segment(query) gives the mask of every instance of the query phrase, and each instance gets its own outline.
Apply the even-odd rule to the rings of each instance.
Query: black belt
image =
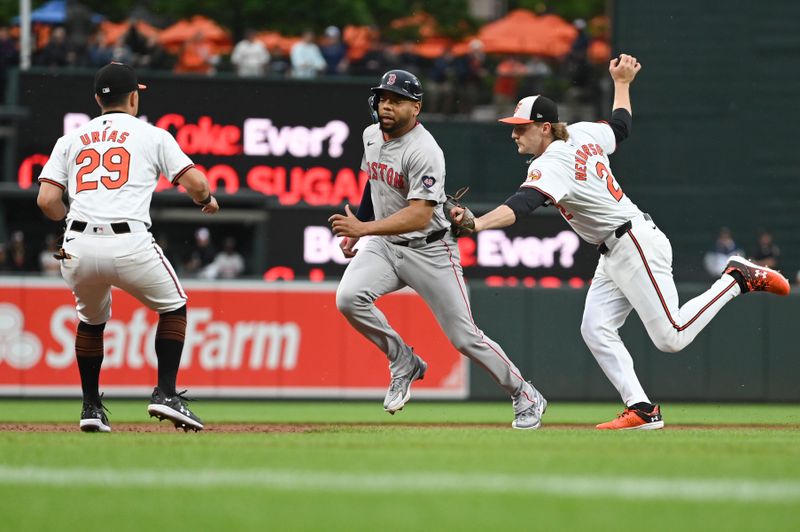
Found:
[[[447,233],[448,229],[447,228],[431,233],[425,237],[425,242],[428,244],[442,239]],[[403,241],[399,242],[392,242],[396,245],[401,246],[408,247],[412,241]]]
[[[131,228],[127,222],[118,222],[109,224],[115,234],[131,233]],[[69,230],[78,232],[82,232],[87,228],[87,223],[82,221],[72,221],[69,227]]]
[[[630,220],[618,227],[614,232],[615,237],[618,239],[620,238],[632,228],[632,221]],[[604,241],[598,246],[598,250],[600,254],[606,254],[609,250],[609,249]],[[643,214],[644,219],[648,221],[653,221],[650,215],[646,213]]]

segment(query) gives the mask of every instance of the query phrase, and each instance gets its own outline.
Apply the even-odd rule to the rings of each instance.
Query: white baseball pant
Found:
[[[129,293],[149,308],[160,314],[181,308],[188,299],[171,265],[142,222],[128,222],[132,232],[116,234],[109,224],[88,224],[83,232],[69,230],[65,233],[64,250],[71,258],[63,259],[61,267],[62,276],[74,293],[79,320],[92,325],[104,323],[111,317],[111,287],[115,286]]]
[[[702,294],[680,306],[672,272],[672,249],[669,240],[652,222],[640,216],[633,220],[633,227],[618,239],[613,235],[606,241],[609,251],[601,256],[587,296],[581,328],[583,338],[603,371],[618,391],[627,406],[640,402],[650,402],[635,373],[633,359],[623,343],[618,331],[625,321],[631,310],[635,309],[655,346],[662,351],[671,353],[678,352],[691,343],[724,305],[740,294],[740,288],[733,277],[724,275]]]

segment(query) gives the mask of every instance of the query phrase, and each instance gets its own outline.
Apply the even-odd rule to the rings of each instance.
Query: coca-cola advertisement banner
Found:
[[[359,171],[363,149],[361,133],[370,122],[367,102],[370,84],[368,80],[361,82],[326,80],[310,82],[294,80],[249,80],[238,78],[177,77],[150,73],[142,75],[141,80],[149,86],[140,97],[140,118],[172,133],[185,153],[207,174],[213,189],[233,194],[246,189],[274,198],[281,204],[338,205],[344,202],[358,203],[367,175]],[[29,117],[21,123],[18,144],[17,179],[20,188],[29,188],[38,176],[57,139],[65,133],[81,126],[100,112],[93,95],[93,77],[85,74],[51,74],[41,71],[19,73],[18,104],[29,109]],[[171,189],[171,185],[162,177],[157,190]]]
[[[186,338],[177,384],[196,396],[219,397],[279,397],[382,398],[389,380],[388,364],[384,354],[355,331],[335,308],[335,283],[325,283],[187,282],[184,286],[189,296]],[[60,281],[29,278],[5,278],[0,281],[0,396],[80,395],[80,382],[75,360],[74,337],[77,319],[72,292]],[[105,329],[105,355],[101,376],[101,391],[117,396],[147,394],[157,382],[157,360],[154,349],[154,338],[158,317],[125,292],[113,290],[113,314]],[[378,305],[396,329],[430,365],[425,379],[414,385],[416,397],[457,399],[468,397],[468,362],[450,344],[422,299],[413,291],[405,290],[380,298]]]

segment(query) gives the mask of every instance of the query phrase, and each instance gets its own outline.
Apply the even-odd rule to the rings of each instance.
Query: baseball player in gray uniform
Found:
[[[59,254],[62,276],[74,293],[78,318],[75,347],[84,400],[79,429],[86,432],[111,432],[99,391],[99,375],[104,356],[103,336],[105,325],[111,315],[111,287],[115,286],[127,292],[160,315],[154,341],[158,362],[158,385],[154,390],[147,410],[151,416],[172,421],[178,429],[201,431],[203,423],[186,405],[183,392],[176,392],[176,380],[185,338],[187,297],[171,265],[150,233],[150,202],[160,175],[164,175],[175,185],[181,184],[206,215],[219,211],[216,199],[211,195],[206,177],[181,150],[176,141],[169,133],[138,119],[139,91],[144,89],[130,65],[111,63],[97,71],[95,78],[95,98],[103,114],[58,140],[39,178],[38,205],[49,219],[59,221],[67,217],[64,244]],[[66,190],[69,207],[61,199]]]
[[[410,397],[412,382],[424,377],[428,365],[390,325],[374,302],[381,296],[409,285],[425,300],[454,347],[485,369],[512,396],[515,418],[511,426],[518,429],[538,429],[547,403],[540,393],[525,379],[500,346],[481,331],[473,320],[461,268],[459,250],[442,207],[445,201],[445,163],[443,153],[430,133],[417,121],[423,94],[421,84],[413,74],[402,70],[392,70],[383,75],[379,86],[372,88],[374,107],[380,121],[366,128],[363,134],[364,152],[362,168],[370,177],[356,215],[346,205],[344,214],[333,215],[329,220],[336,235],[344,237],[340,245],[345,256],[352,258],[338,287],[336,301],[339,310],[359,332],[376,345],[388,357],[391,379],[383,407],[390,415],[402,409]],[[357,253],[354,247],[359,237],[376,234]]]
[[[786,296],[790,289],[788,281],[776,271],[756,265],[740,257],[731,257],[724,272],[708,290],[680,306],[672,274],[672,250],[668,238],[659,230],[650,216],[639,209],[623,191],[612,172],[609,157],[630,132],[632,121],[629,87],[641,67],[634,56],[623,54],[610,62],[609,71],[616,87],[611,122],[565,124],[559,121],[556,103],[542,96],[529,96],[521,100],[512,116],[499,120],[514,126],[512,137],[520,153],[534,155],[525,180],[518,191],[501,206],[465,225],[475,231],[505,227],[543,205],[554,205],[583,240],[598,246],[600,260],[587,295],[581,330],[584,339],[603,371],[621,395],[626,407],[616,419],[597,425],[597,429],[661,429],[664,424],[659,406],[650,402],[635,373],[633,361],[618,332],[631,311],[635,309],[655,345],[664,352],[677,352],[686,347],[726,304],[741,293],[759,290]],[[464,207],[455,207],[450,214],[457,225],[463,225]]]

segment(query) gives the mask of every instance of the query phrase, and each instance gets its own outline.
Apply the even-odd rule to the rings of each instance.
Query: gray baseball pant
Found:
[[[375,305],[375,301],[381,296],[408,286],[415,290],[426,302],[453,346],[481,366],[512,396],[520,393],[525,382],[517,368],[498,344],[484,334],[473,321],[467,292],[463,277],[458,246],[449,233],[444,239],[417,247],[404,247],[393,244],[381,237],[373,237],[360,249],[347,268],[338,287],[336,298],[337,308],[359,332],[376,345],[388,358],[392,376],[405,375],[413,369],[413,351],[389,324],[385,316]]]

